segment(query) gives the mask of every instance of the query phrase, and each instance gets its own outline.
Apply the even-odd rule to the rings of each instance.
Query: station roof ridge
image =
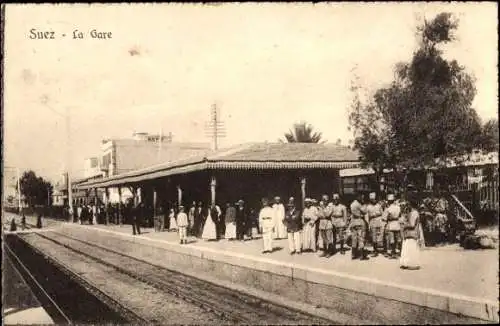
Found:
[[[86,188],[132,183],[171,175],[188,173],[208,169],[271,169],[288,168],[292,169],[305,168],[346,168],[359,166],[358,153],[345,146],[333,144],[301,143],[284,143],[250,142],[216,150],[208,150],[201,154],[197,154],[177,160],[162,163],[102,179],[83,183],[79,187]]]

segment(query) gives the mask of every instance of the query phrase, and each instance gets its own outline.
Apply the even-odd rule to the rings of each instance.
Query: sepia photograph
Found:
[[[2,86],[1,134],[2,224],[2,325],[388,325],[499,324],[499,167],[498,88],[498,6],[496,2],[451,2],[71,3],[1,4]]]

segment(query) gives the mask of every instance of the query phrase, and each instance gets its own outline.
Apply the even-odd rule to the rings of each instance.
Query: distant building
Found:
[[[17,170],[13,168],[4,167],[2,171],[3,190],[2,192],[3,196],[2,201],[5,206],[15,207],[19,206],[18,176]],[[24,206],[24,202],[25,200],[24,196],[21,196],[21,205]]]
[[[176,143],[172,142],[172,136],[163,136],[150,134],[142,132],[137,132],[133,134],[132,139],[109,139],[103,140],[101,148],[102,152],[100,167],[106,177],[117,175],[153,165],[176,160],[205,153],[210,147],[210,143]]]
[[[436,187],[446,188],[453,192],[476,192],[477,196],[476,201],[484,202],[483,204],[498,210],[498,170],[499,164],[497,152],[483,153],[476,151],[467,156],[452,158],[445,161],[440,161],[436,160],[436,166],[411,170],[408,175],[408,182],[414,185],[417,189],[430,191]],[[373,170],[369,169],[353,168],[354,169],[345,169],[340,171],[341,184],[341,192],[345,195],[351,195],[357,192],[382,191],[394,191],[396,187],[396,181],[391,170],[385,170],[381,180],[381,184],[378,184]]]
[[[437,185],[449,187],[453,190],[470,190],[475,183],[480,184],[488,180],[498,178],[498,152],[485,153],[474,152],[470,155],[445,161],[436,161],[436,166],[428,168],[415,169],[409,172],[408,181],[420,189],[432,189]],[[342,190],[344,194],[351,194],[357,191],[374,191],[373,187],[376,183],[374,171],[370,169],[355,168],[341,170],[340,175],[342,182]],[[395,182],[392,170],[384,169],[383,181],[388,189],[394,189]]]
[[[73,204],[79,204],[86,203],[90,197],[92,202],[95,201],[96,194],[90,194],[85,191],[77,190],[79,184],[89,181],[122,174],[139,169],[204,154],[211,149],[209,143],[172,142],[172,133],[165,135],[152,134],[144,132],[134,132],[131,138],[107,139],[103,140],[101,146],[101,152],[99,156],[91,157],[84,160],[84,177],[77,179],[72,177],[73,197]],[[53,202],[63,205],[67,205],[68,194],[67,193],[67,180],[62,180],[54,193]],[[111,188],[108,193],[110,202],[118,202],[119,198],[119,192],[117,188]],[[126,186],[121,189],[123,201],[133,196]],[[105,192],[100,189],[97,195],[97,200],[101,202],[105,202]]]
[[[97,157],[89,157],[91,158],[86,158],[84,161],[84,178],[89,178],[97,176],[102,176],[103,171],[101,169],[99,162],[99,158]]]

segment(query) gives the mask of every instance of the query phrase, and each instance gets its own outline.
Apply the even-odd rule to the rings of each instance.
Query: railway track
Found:
[[[93,243],[53,231],[48,231],[43,234],[37,233],[36,236],[51,242],[56,245],[63,247],[77,255],[90,259],[96,263],[109,267],[117,272],[149,285],[162,292],[169,294],[217,315],[221,319],[234,324],[334,324],[335,322],[273,303],[266,302],[256,297],[243,293],[231,290],[215,284],[176,272]]]
[[[56,302],[52,295],[48,294],[44,287],[39,283],[34,275],[18,256],[10,247],[8,244],[4,243],[6,258],[14,270],[19,276],[20,278],[25,280],[26,284],[28,285],[32,292],[45,309],[50,315],[53,321],[58,324],[70,324],[72,321],[64,312],[62,308]]]
[[[120,303],[93,286],[82,277],[63,265],[51,259],[44,253],[29,245],[17,236],[9,235],[4,243],[6,256],[13,262],[44,308],[57,324],[90,323],[110,323],[114,324],[133,323],[143,323],[147,321]]]

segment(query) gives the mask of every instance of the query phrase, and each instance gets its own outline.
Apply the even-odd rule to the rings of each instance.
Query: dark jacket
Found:
[[[285,214],[284,224],[286,225],[288,233],[289,232],[297,232],[301,230],[302,229],[301,212],[297,208],[293,208],[291,209],[287,208]]]
[[[212,219],[212,220],[216,225],[219,221],[219,215],[218,217],[219,213],[217,209],[216,208],[216,207],[211,207],[210,210],[210,215]]]
[[[140,205],[135,206],[132,213],[133,213],[133,217],[137,222],[141,222],[143,221],[145,216],[145,212],[146,208],[142,204],[138,204]]]
[[[236,210],[236,224],[241,226],[245,226],[247,224],[248,214],[244,206],[243,209],[240,209],[240,207],[237,207]]]

